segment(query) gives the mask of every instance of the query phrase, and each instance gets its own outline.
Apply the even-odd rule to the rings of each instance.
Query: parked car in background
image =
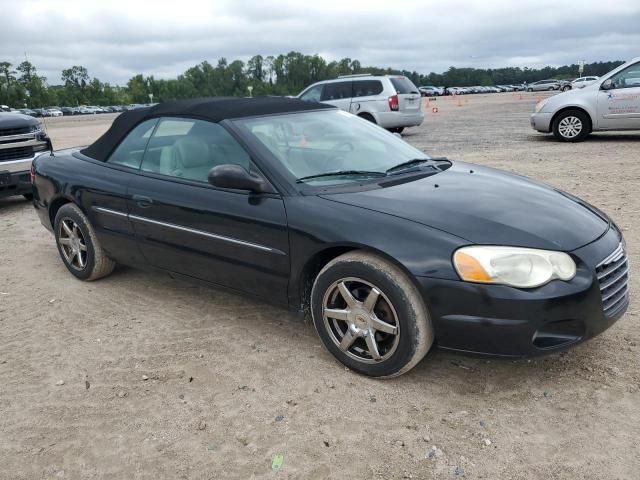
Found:
[[[47,112],[47,115],[46,116],[54,117],[58,117],[63,116],[63,112],[57,107],[53,108],[48,107],[50,108],[43,109]]]
[[[572,87],[572,81],[568,80],[559,80],[559,90],[564,92],[565,91],[570,90]]]
[[[75,115],[76,113],[76,112],[75,108],[71,107],[61,107],[60,110],[65,116]]]
[[[30,170],[33,158],[51,148],[50,141],[40,122],[31,116],[20,113],[10,112],[1,112],[0,117],[0,198],[9,196],[22,195],[28,199],[32,199],[32,187],[30,179]],[[5,226],[1,228],[9,228]]]
[[[599,79],[599,77],[597,76],[588,76],[584,77],[581,77],[576,79],[571,82],[571,89],[578,89],[583,88],[588,85],[589,85]]]
[[[111,274],[117,262],[223,287],[309,314],[324,347],[349,369],[375,377],[399,376],[414,367],[435,344],[445,349],[514,358],[561,351],[602,333],[622,317],[629,304],[628,263],[622,234],[606,215],[578,199],[549,186],[491,168],[429,156],[381,128],[331,106],[288,98],[264,97],[187,100],[118,115],[109,131],[90,146],[37,157],[33,167],[34,206],[43,226],[51,231],[62,262],[72,276],[89,282]],[[44,277],[51,264],[43,261]],[[79,296],[87,290],[73,285]],[[290,334],[286,344],[297,341]]]
[[[529,84],[526,90],[530,92],[537,91],[545,91],[558,90],[560,87],[560,81],[553,79],[547,80],[542,80]]]
[[[616,130],[640,130],[640,56],[622,65],[584,87],[570,90],[543,100],[537,104],[530,120],[532,128],[543,133],[553,132],[556,138],[563,141],[576,142],[584,140],[593,131]]]
[[[38,116],[35,111],[27,108],[23,108],[18,110],[18,113],[20,113],[24,115],[28,115],[34,117]]]
[[[391,131],[399,133],[406,127],[419,126],[425,117],[421,110],[421,94],[417,87],[406,77],[395,75],[375,75],[365,74],[345,76],[332,80],[323,81],[313,84],[301,92],[297,97],[303,101],[324,103],[335,106],[356,115]]]
[[[438,96],[442,95],[442,91],[439,87],[431,86],[421,86],[420,85],[419,90],[423,97],[424,96]]]

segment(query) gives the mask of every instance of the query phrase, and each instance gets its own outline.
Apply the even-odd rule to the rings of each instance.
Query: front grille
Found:
[[[27,147],[19,147],[3,149],[0,149],[0,162],[23,159],[27,159],[33,156],[34,152],[32,145]]]
[[[22,127],[1,129],[0,130],[0,137],[8,136],[17,135],[27,134],[32,132],[32,126],[26,126]]]
[[[629,292],[628,284],[629,280],[629,264],[622,242],[612,253],[596,267],[596,273],[601,290],[603,308],[605,316],[613,316],[622,307],[628,302]]]

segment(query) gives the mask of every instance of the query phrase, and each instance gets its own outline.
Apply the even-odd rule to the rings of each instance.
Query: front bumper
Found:
[[[486,285],[457,281],[417,277],[422,293],[430,312],[435,332],[436,343],[441,348],[472,353],[514,358],[540,355],[565,349],[595,336],[607,329],[621,317],[628,307],[628,298],[607,317],[603,312],[602,296],[595,271],[596,265],[612,253],[622,240],[618,231],[612,228],[600,239],[571,253],[577,263],[578,271],[576,277],[569,282],[553,281],[539,288],[526,290],[497,285]]]
[[[533,113],[530,117],[530,121],[531,127],[535,130],[545,133],[549,133],[551,130],[551,122],[553,117],[553,113],[541,112]]]

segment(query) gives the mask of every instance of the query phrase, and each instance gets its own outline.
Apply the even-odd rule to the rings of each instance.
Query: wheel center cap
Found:
[[[359,314],[356,314],[354,322],[357,327],[361,328],[365,328],[368,326],[368,322],[367,318],[363,315]]]

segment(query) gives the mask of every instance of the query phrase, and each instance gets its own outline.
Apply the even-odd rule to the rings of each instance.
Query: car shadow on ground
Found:
[[[635,142],[640,141],[640,133],[620,133],[598,132],[589,135],[583,142]],[[566,142],[560,142],[551,134],[530,134],[523,138],[529,141],[555,143],[563,144]]]
[[[405,384],[427,384],[462,394],[477,392],[484,393],[504,391],[516,392],[522,385],[523,379],[527,379],[527,383],[539,386],[537,394],[544,396],[544,384],[554,384],[571,376],[582,382],[585,366],[597,367],[594,361],[600,351],[606,348],[606,339],[598,338],[569,350],[528,359],[511,359],[486,357],[442,350],[435,345],[422,361],[411,372],[387,381]],[[147,292],[150,288],[158,297],[175,299],[176,303],[195,304],[212,298],[212,305],[223,299],[222,304],[241,310],[247,306],[261,308],[266,313],[261,319],[247,318],[239,313],[235,319],[238,328],[263,332],[255,339],[272,336],[283,329],[300,332],[297,338],[303,348],[322,345],[313,325],[308,317],[254,298],[175,278],[167,273],[145,271],[118,265],[113,275],[105,280],[129,280],[135,285],[144,285]],[[330,353],[322,348],[323,353],[316,356],[314,362],[326,363],[320,368],[343,368]],[[187,324],[195,330],[202,328],[202,320],[195,319]],[[208,319],[207,323],[215,324],[222,321],[214,317]],[[365,382],[369,381],[366,377],[355,374]],[[263,322],[256,326],[251,322]],[[274,350],[279,347],[269,345]]]
[[[32,201],[28,200],[21,196],[11,196],[13,197],[0,198],[0,214],[14,212],[26,206],[31,205]]]

